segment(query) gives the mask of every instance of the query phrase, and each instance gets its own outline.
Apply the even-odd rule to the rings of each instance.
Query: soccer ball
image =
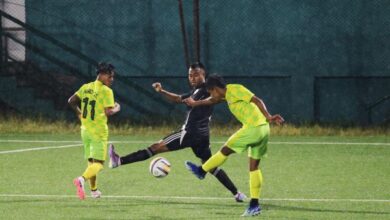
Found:
[[[149,170],[151,174],[155,177],[160,178],[167,176],[169,174],[171,165],[169,161],[166,159],[162,157],[157,157],[150,162]]]

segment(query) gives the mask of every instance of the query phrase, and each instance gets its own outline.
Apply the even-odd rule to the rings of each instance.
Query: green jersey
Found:
[[[239,84],[228,84],[225,97],[229,107],[229,109],[232,113],[243,125],[243,127],[253,127],[261,125],[268,123],[265,117],[260,110],[255,104],[251,102],[251,98],[255,95],[245,87]]]
[[[108,134],[107,117],[105,113],[105,108],[114,107],[114,98],[112,89],[106,86],[100,81],[96,80],[96,81],[85,84],[75,93],[80,98],[81,102],[81,122],[82,124],[81,129],[85,129],[94,134]]]

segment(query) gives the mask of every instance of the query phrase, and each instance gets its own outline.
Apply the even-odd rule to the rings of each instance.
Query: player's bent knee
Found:
[[[258,159],[250,158],[249,163],[249,170],[252,171],[250,172],[255,171],[259,169],[260,159]]]
[[[102,160],[92,159],[91,163],[92,162],[95,163],[99,163],[103,165],[104,163],[104,161]]]
[[[151,150],[153,154],[156,154],[165,152],[169,151],[169,150],[166,145],[162,142],[158,143],[156,143],[151,145],[149,148],[150,152]]]
[[[233,153],[235,153],[233,150],[226,146],[223,146],[221,150],[220,150],[223,155],[228,156]]]

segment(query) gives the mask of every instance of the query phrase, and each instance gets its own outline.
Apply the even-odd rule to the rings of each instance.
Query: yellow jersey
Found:
[[[81,102],[81,129],[85,129],[92,133],[97,134],[108,134],[107,117],[105,113],[105,108],[112,107],[115,105],[113,92],[112,89],[106,86],[100,81],[96,79],[96,81],[85,84],[75,93],[80,98]]]

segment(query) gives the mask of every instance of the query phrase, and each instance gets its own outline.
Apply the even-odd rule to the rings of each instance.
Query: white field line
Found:
[[[390,143],[370,142],[372,143],[356,142],[269,142],[270,144],[289,145],[361,145],[380,146],[390,146]]]
[[[140,199],[163,200],[232,200],[232,197],[198,197],[176,196],[152,196],[130,195],[105,195],[101,198],[116,199]],[[262,201],[280,201],[303,202],[363,202],[361,203],[368,202],[389,203],[390,200],[384,199],[332,199],[310,198],[263,198]],[[0,197],[17,197],[26,198],[30,197],[41,198],[77,198],[77,195],[56,195],[34,194],[0,194]]]
[[[42,147],[31,148],[23,149],[12,150],[4,151],[0,151],[0,154],[3,154],[18,153],[30,151],[37,151],[41,150],[54,149],[69,148],[71,147],[82,146],[82,144],[73,144],[69,145],[56,146]]]
[[[41,140],[43,141],[37,140],[0,140],[0,143],[74,143],[76,144],[57,146],[37,147],[31,148],[12,150],[4,151],[0,151],[0,154],[18,153],[30,151],[46,150],[51,149],[57,149],[74,147],[83,145],[81,141],[65,141],[45,140]],[[384,146],[390,146],[390,143],[367,143],[347,142],[269,142],[270,144],[287,145],[355,145]],[[151,143],[154,141],[139,141],[133,140],[135,141],[112,141],[109,143]],[[214,141],[213,143],[217,143],[221,144],[226,143],[221,141]]]
[[[0,140],[1,143],[81,143],[81,141],[70,141],[54,140]]]

